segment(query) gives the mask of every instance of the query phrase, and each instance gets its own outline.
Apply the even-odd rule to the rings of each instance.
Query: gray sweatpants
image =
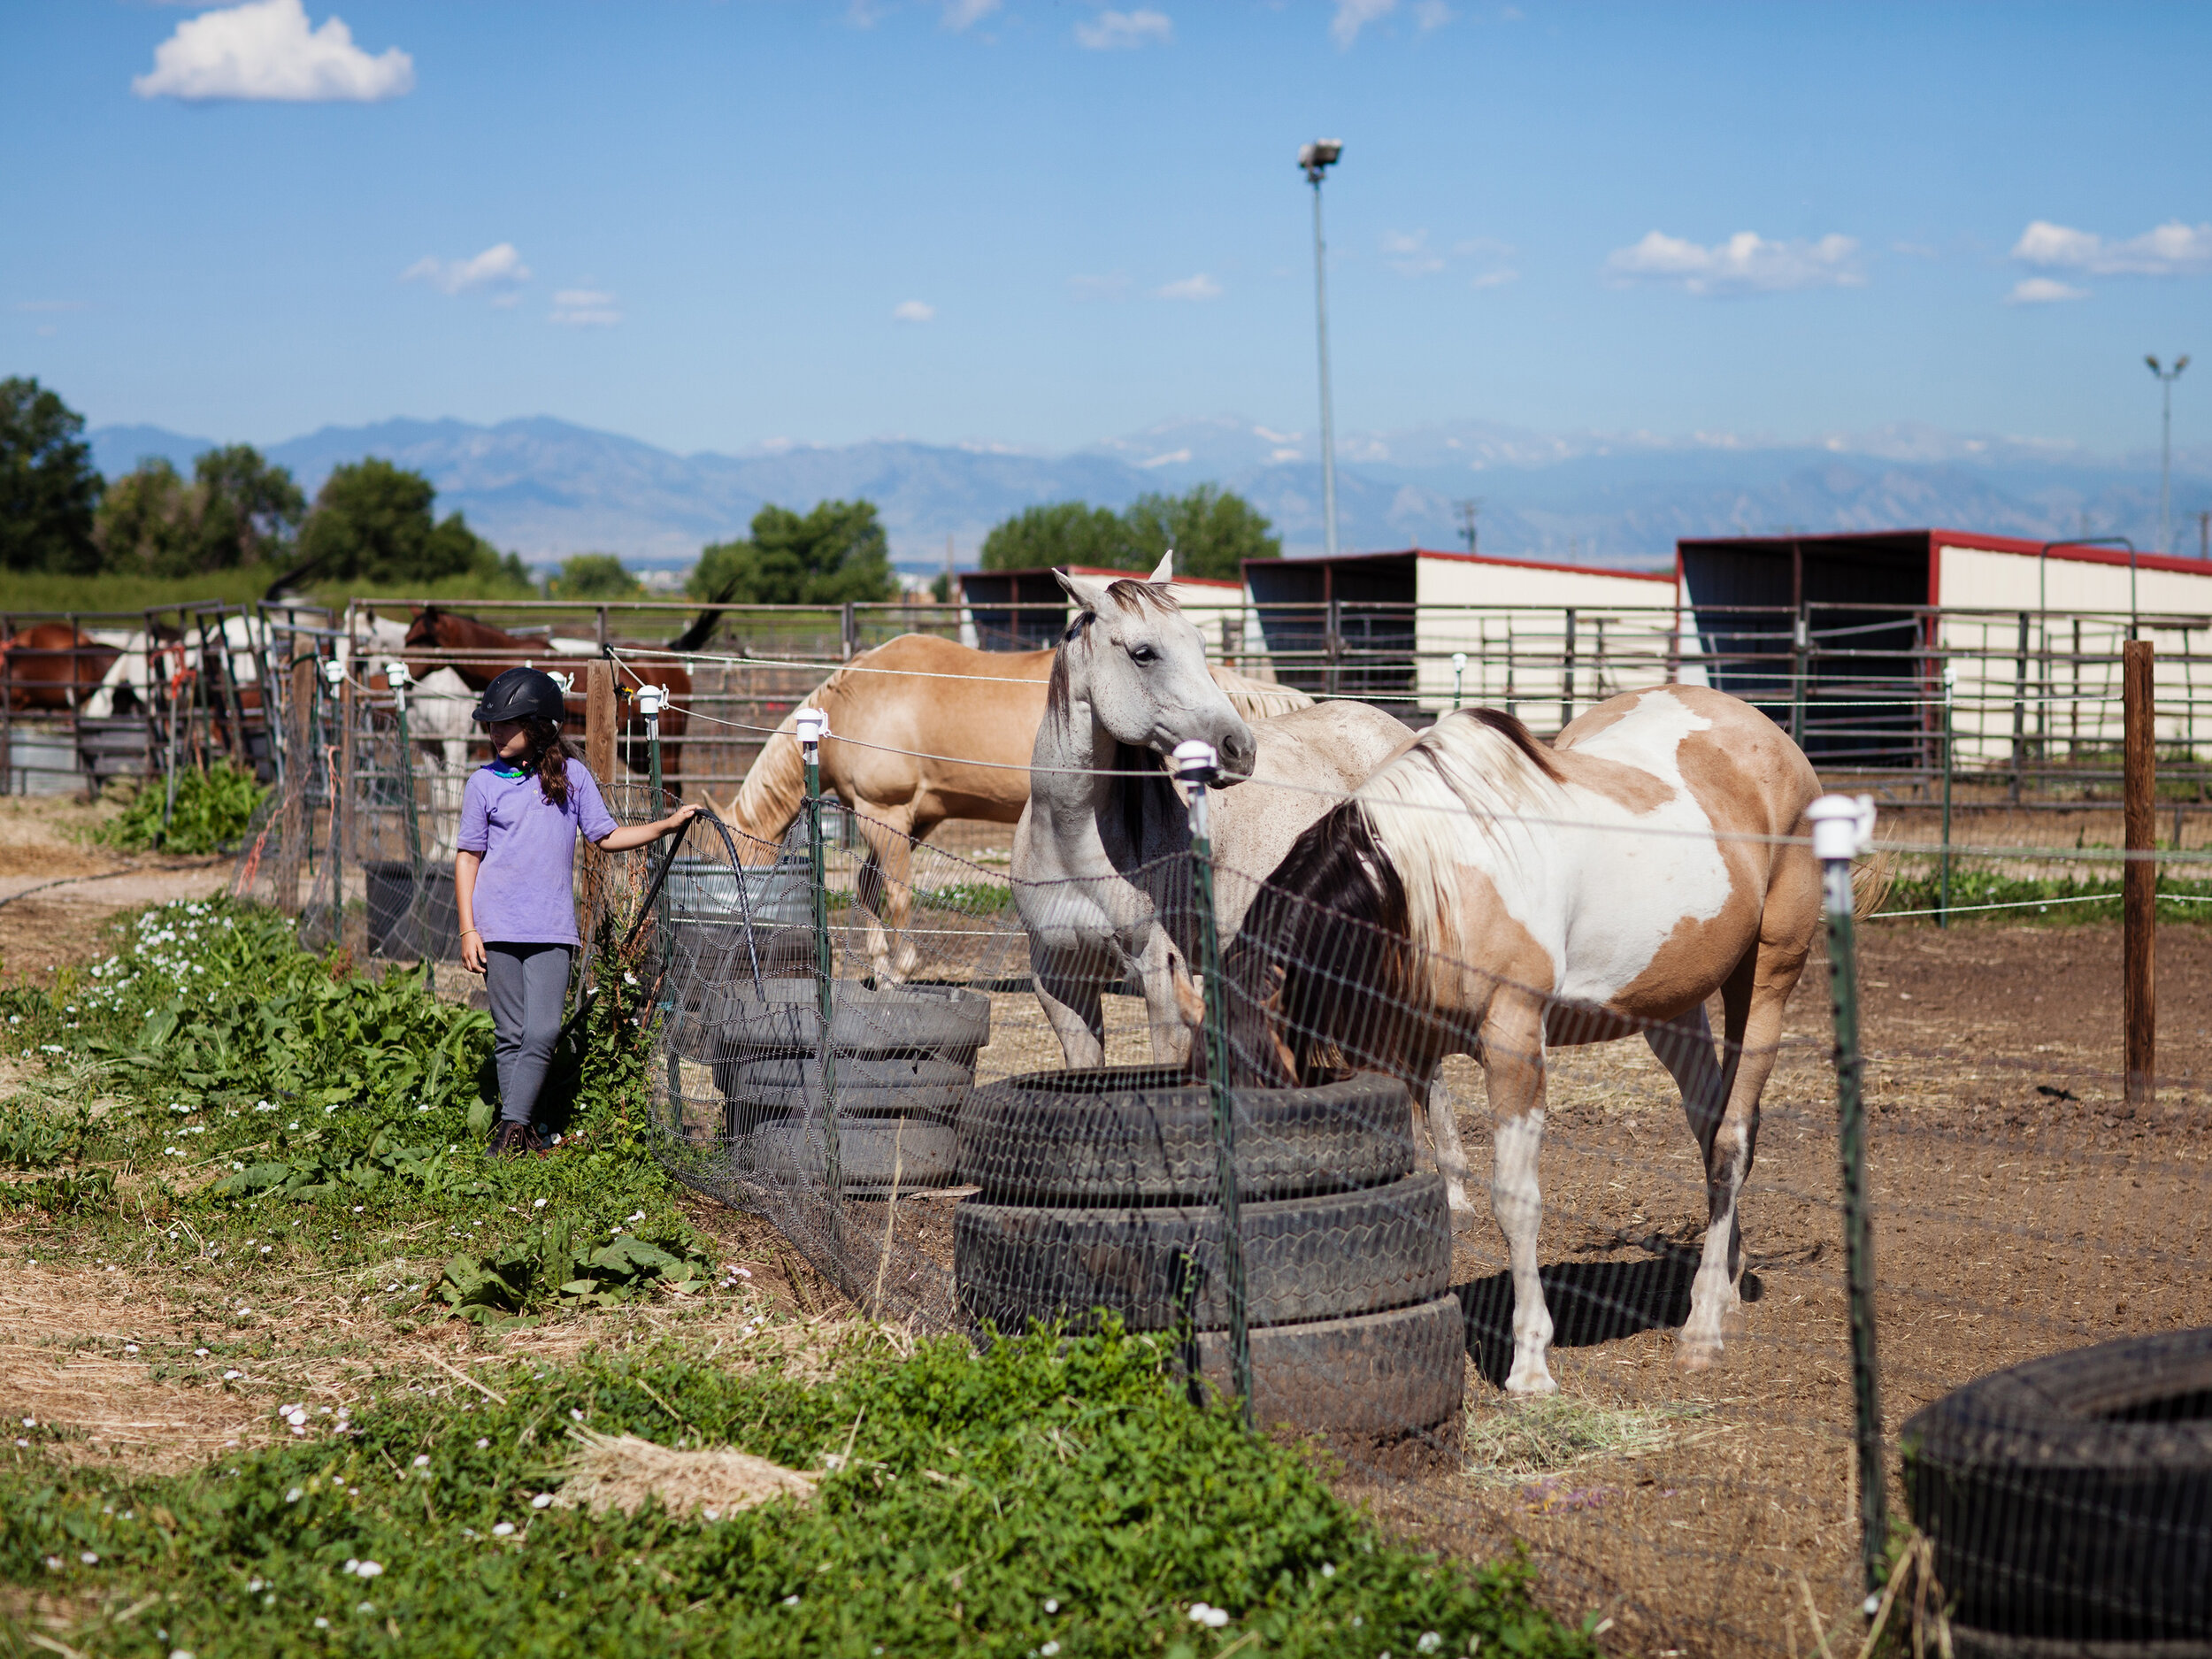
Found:
[[[572,954],[571,947],[558,944],[490,943],[486,945],[488,999],[495,1027],[495,1058],[501,1095],[503,1121],[527,1124],[531,1121],[564,1017]]]

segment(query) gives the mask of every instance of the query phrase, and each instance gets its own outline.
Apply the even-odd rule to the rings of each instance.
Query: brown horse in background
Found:
[[[472,618],[429,605],[416,611],[405,638],[410,672],[421,674],[442,666],[454,668],[472,690],[482,691],[497,674],[524,664],[567,673],[567,664],[594,659],[555,654],[547,637],[513,634]],[[678,663],[651,663],[643,672],[609,652],[613,663],[618,714],[618,732],[643,738],[647,726],[634,700],[638,687],[655,683],[665,688],[669,698],[659,716],[664,780],[672,781],[680,774],[682,747],[693,685],[688,672]],[[710,634],[719,613],[718,600],[702,611],[692,626],[665,646],[640,648],[680,653],[697,650]],[[566,696],[566,726],[581,731],[586,719],[586,698],[580,690]],[[633,772],[647,773],[650,763],[641,744],[632,744],[624,756]]]
[[[4,673],[9,709],[19,711],[73,710],[99,686],[121,653],[68,623],[41,623],[0,640],[0,672]]]
[[[858,882],[873,971],[880,981],[910,972],[917,954],[910,943],[894,953],[887,933],[902,930],[910,913],[912,845],[950,818],[1015,825],[1029,801],[1031,757],[1044,713],[1055,651],[986,652],[935,635],[907,634],[854,657],[803,701],[827,714],[830,733],[820,756],[823,788],[841,798],[870,849]],[[768,863],[803,802],[803,767],[795,733],[795,709],[767,740],[725,814],[749,862]],[[1253,680],[1217,664],[1209,672],[1242,718],[1258,719],[1311,706],[1314,700],[1291,687]]]

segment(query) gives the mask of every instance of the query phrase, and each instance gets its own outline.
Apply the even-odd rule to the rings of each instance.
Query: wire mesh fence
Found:
[[[1233,1303],[1241,1300],[1257,1427],[1319,1437],[1340,1479],[1393,1525],[1463,1555],[1526,1547],[1551,1599],[1625,1652],[1829,1652],[1864,1639],[1863,1516],[1834,1029],[1826,952],[1809,913],[1795,917],[1810,964],[1773,1027],[1748,1034],[1717,987],[1709,1022],[1592,1021],[1588,997],[1480,955],[1418,944],[1393,919],[1274,874],[1233,870],[1244,922],[1219,929],[1218,994],[1207,977],[1197,852],[1152,860],[1121,883],[1019,883],[1007,858],[966,856],[861,810],[838,816],[818,788],[770,834],[703,819],[677,847],[583,860],[582,897],[626,946],[586,971],[633,974],[649,991],[663,1159],[678,1179],[771,1221],[864,1315],[933,1333],[1120,1323],[1159,1334],[1202,1397],[1238,1392]],[[2208,1512],[2193,1471],[2212,1370],[2192,1352],[2095,1362],[2009,1400],[1954,1393],[1995,1371],[2096,1343],[2212,1327],[2202,1199],[2212,1129],[2201,1085],[2212,1043],[2194,1010],[2212,990],[2212,946],[2191,926],[2162,932],[2159,1072],[2147,1099],[2124,1075],[2116,908],[2119,825],[2002,818],[2016,833],[1946,848],[1928,805],[1892,824],[1891,885],[1857,935],[1886,1498],[1933,1547],[1887,1546],[1891,1625],[1950,1606],[1955,1639],[2202,1640]],[[257,826],[237,887],[301,913],[304,935],[399,959],[450,952],[450,821],[463,773],[357,673],[350,691],[317,675],[303,761]],[[607,795],[626,823],[657,818],[689,785],[634,750]],[[2166,921],[2194,920],[2194,860],[2168,850]],[[1548,1395],[1525,1394],[1532,1295],[1548,1314]],[[1608,867],[1632,867],[1652,826],[1618,824],[1597,835]],[[1755,1120],[1724,1108],[1735,1079],[1768,1066]],[[2020,928],[2074,897],[2089,926]],[[1085,928],[1126,942],[1103,963],[1072,937]],[[1530,844],[1562,839],[1559,821],[1525,813]],[[1473,1016],[1503,999],[1522,1004],[1517,1026]],[[1229,1049],[1208,1048],[1207,1008],[1220,1010]],[[1951,903],[1921,903],[1948,864]]]

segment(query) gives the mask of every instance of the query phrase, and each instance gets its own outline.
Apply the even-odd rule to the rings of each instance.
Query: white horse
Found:
[[[463,795],[471,770],[471,747],[478,733],[472,715],[479,697],[456,669],[445,665],[411,681],[407,690],[409,737],[415,762],[427,768],[428,841],[424,855],[434,860],[448,860],[454,855]],[[360,619],[367,636],[357,669],[359,683],[378,694],[388,694],[386,664],[403,658],[408,626],[371,613]],[[340,658],[346,662],[351,656],[342,635]]]
[[[1209,672],[1202,639],[1161,585],[1125,579],[1102,583],[1057,572],[1081,611],[1058,646],[1032,758],[1029,800],[1016,827],[1011,871],[1016,904],[1028,935],[1035,988],[1071,1067],[1098,1066],[1104,1059],[1102,994],[1134,976],[1143,984],[1155,1059],[1181,1063],[1202,1003],[1187,965],[1196,942],[1188,864],[1176,856],[1190,849],[1187,798],[1159,768],[1180,741],[1208,741],[1220,757],[1222,789],[1212,796],[1210,829],[1219,936],[1230,938],[1257,889],[1254,877],[1272,869],[1299,833],[1411,737],[1394,718],[1362,703],[1331,703],[1246,724]]]
[[[1397,1073],[1420,1094],[1448,1053],[1471,1054],[1485,1066],[1494,1118],[1492,1210],[1509,1247],[1515,1301],[1509,1393],[1554,1393],[1545,1356],[1554,1332],[1539,1278],[1539,1154],[1545,1118],[1546,1048],[1642,1034],[1677,1084],[1706,1170],[1709,1210],[1677,1363],[1694,1371],[1718,1361],[1744,1263],[1737,1203],[1755,1153],[1760,1097],[1777,1056],[1784,1010],[1807,957],[1821,904],[1818,865],[1801,839],[1819,782],[1801,750],[1763,714],[1724,693],[1677,685],[1601,703],[1544,746],[1511,716],[1483,709],[1449,714],[1305,833],[1279,865],[1227,955],[1233,1081],[1285,1084],[1343,1066]],[[1431,1095],[1432,1136],[1455,1187],[1466,1164],[1440,1090]],[[1717,1062],[1705,1002],[1720,993],[1727,1045]]]

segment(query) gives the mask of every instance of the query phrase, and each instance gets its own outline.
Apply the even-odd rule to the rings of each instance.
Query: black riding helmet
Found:
[[[501,672],[487,686],[473,712],[473,721],[485,724],[539,718],[560,724],[565,714],[565,698],[557,682],[548,672],[529,667],[518,666]]]

